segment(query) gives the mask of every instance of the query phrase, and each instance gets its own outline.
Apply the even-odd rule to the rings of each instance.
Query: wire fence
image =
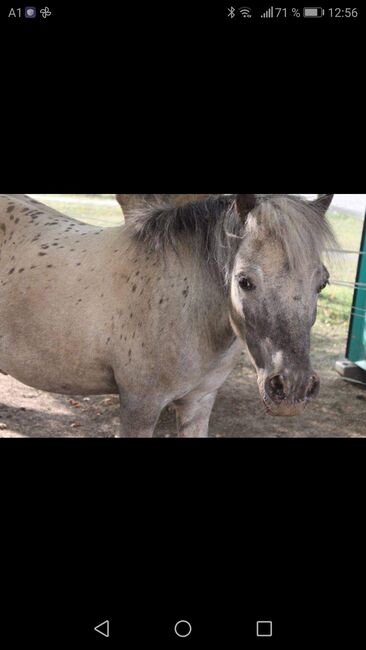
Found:
[[[342,265],[334,268],[331,276],[337,275],[330,280],[330,287],[335,287],[346,290],[346,293],[343,291],[335,293],[331,296],[325,297],[325,301],[319,300],[318,307],[323,318],[330,318],[330,316],[340,324],[349,325],[352,318],[362,319],[365,320],[366,316],[366,309],[359,307],[355,307],[353,298],[355,289],[361,292],[366,292],[366,283],[356,279],[356,271],[357,261],[361,256],[366,255],[366,251],[351,249],[328,249],[326,253],[340,254],[346,256],[351,263],[347,265],[348,276],[354,272],[354,280],[345,279],[342,270]],[[346,295],[349,290],[349,296]]]

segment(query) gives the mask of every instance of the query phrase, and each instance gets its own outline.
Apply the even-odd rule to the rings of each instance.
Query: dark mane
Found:
[[[174,207],[161,202],[156,194],[153,204],[144,203],[131,213],[126,227],[129,231],[131,240],[144,245],[149,252],[157,252],[163,255],[170,249],[174,250],[178,255],[181,244],[189,247],[195,255],[206,261],[224,280],[226,285],[230,278],[235,257],[244,237],[262,232],[281,241],[291,267],[297,266],[307,260],[309,255],[320,255],[327,244],[334,245],[334,237],[327,221],[311,202],[307,202],[297,196],[277,195],[257,195],[258,203],[245,223],[239,218],[236,206],[235,195],[220,195]]]

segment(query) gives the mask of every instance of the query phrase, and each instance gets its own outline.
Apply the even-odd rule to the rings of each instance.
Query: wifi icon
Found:
[[[243,18],[251,18],[251,8],[245,7],[241,7],[240,9],[239,7],[239,12],[242,14]]]

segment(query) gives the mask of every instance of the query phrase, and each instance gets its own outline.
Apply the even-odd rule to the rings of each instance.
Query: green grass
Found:
[[[91,199],[95,198],[102,199],[111,199],[115,200],[115,195],[113,194],[46,194],[42,196],[51,198],[55,198],[55,197],[59,198],[64,197],[69,199],[72,198]]]
[[[115,206],[91,205],[77,204],[57,202],[52,201],[52,197],[60,195],[47,195],[47,199],[42,197],[41,202],[71,217],[92,225],[105,227],[122,225],[123,221],[122,210],[116,201]],[[92,195],[61,195],[70,199],[74,196],[80,198],[88,198],[92,199]],[[98,198],[112,198],[114,195],[99,195]]]

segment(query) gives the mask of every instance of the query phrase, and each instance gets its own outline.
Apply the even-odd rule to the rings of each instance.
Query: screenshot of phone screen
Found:
[[[237,3],[58,3],[1,6],[2,192],[0,196],[0,353],[1,647],[159,648],[236,648],[362,647],[365,623],[362,589],[365,576],[362,550],[366,421],[366,183],[363,172],[363,6],[241,5]]]

